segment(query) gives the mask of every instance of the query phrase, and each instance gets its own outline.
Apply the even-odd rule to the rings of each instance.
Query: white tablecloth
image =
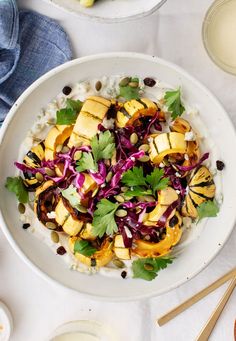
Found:
[[[11,341],[40,341],[45,340],[48,334],[60,324],[71,320],[86,319],[95,319],[110,325],[119,336],[121,340],[138,341],[193,341],[225,290],[225,285],[163,327],[158,327],[155,321],[157,317],[202,288],[236,265],[236,231],[231,235],[230,239],[218,256],[207,268],[196,277],[179,288],[162,296],[139,302],[119,303],[99,302],[85,298],[74,292],[51,285],[40,278],[25,265],[13,251],[0,230],[0,299],[6,303],[12,312],[14,321],[14,331]],[[205,12],[212,1],[208,0],[168,0],[159,12],[151,17],[133,23],[112,25],[89,23],[74,16],[70,16],[65,12],[38,0],[18,0],[21,6],[35,10],[59,20],[70,35],[75,55],[76,56],[108,51],[137,51],[157,55],[171,61],[183,67],[206,85],[221,101],[236,125],[236,78],[223,72],[210,61],[203,47],[201,39],[201,26]],[[232,296],[218,322],[210,340],[215,341],[233,341],[233,326],[236,315],[236,291]]]

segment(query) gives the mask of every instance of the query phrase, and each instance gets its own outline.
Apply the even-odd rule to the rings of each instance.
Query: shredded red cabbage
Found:
[[[14,164],[17,168],[23,172],[29,172],[33,174],[40,173],[43,175],[45,175],[45,169],[40,167],[36,168],[30,167],[22,163],[16,162],[14,162]]]
[[[98,164],[98,172],[96,173],[90,171],[89,173],[96,183],[99,185],[103,184],[105,182],[107,173],[106,167],[104,163],[105,162],[99,161]]]
[[[168,207],[165,212],[164,212],[162,216],[157,223],[157,226],[161,227],[165,227],[166,224],[168,219],[172,212],[176,209],[179,204],[179,200],[177,200],[170,205]]]
[[[123,174],[123,173],[132,168],[135,164],[136,160],[140,158],[145,155],[145,152],[141,150],[141,151],[134,153],[128,158],[126,160],[122,166],[115,172],[115,174],[112,179],[111,183],[111,187],[115,187],[119,182]],[[115,169],[117,168],[116,166]]]

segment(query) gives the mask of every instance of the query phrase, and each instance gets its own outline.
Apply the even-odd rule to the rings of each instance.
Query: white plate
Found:
[[[58,6],[67,10],[74,14],[87,18],[92,19],[97,21],[114,23],[115,22],[121,22],[140,18],[151,14],[154,12],[166,2],[166,0],[100,0],[93,6],[89,8],[86,8],[80,5],[79,0],[45,0],[48,2],[53,3]]]
[[[236,137],[234,129],[227,115],[221,105],[206,88],[180,68],[163,60],[145,55],[126,53],[112,53],[87,57],[71,61],[51,71],[42,77],[24,92],[12,108],[1,130],[0,137],[0,158],[1,162],[0,173],[0,225],[11,245],[21,258],[33,269],[44,278],[80,292],[98,298],[118,300],[138,299],[164,293],[178,286],[194,276],[200,271],[214,258],[228,238],[234,226],[236,211],[236,153],[232,151],[236,144]],[[18,147],[35,120],[38,113],[51,99],[59,93],[64,85],[88,78],[98,78],[104,75],[112,75],[121,73],[143,77],[150,76],[156,77],[176,87],[181,85],[187,102],[197,105],[201,113],[204,124],[208,127],[211,137],[214,141],[221,157],[226,165],[223,175],[223,185],[224,201],[217,218],[207,220],[202,232],[167,269],[161,271],[157,278],[151,282],[129,279],[124,280],[105,277],[100,275],[90,276],[70,271],[60,257],[56,255],[45,245],[33,236],[22,229],[14,195],[8,192],[4,187],[6,177],[14,175],[15,171],[13,163],[18,158]]]

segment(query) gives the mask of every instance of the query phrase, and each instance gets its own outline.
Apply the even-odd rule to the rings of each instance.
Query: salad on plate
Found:
[[[210,153],[202,150],[203,140],[199,132],[194,128],[181,94],[181,88],[172,88],[153,78],[147,78],[112,76],[78,83],[73,86],[65,86],[62,91],[39,116],[37,121],[28,134],[20,149],[19,159],[15,164],[18,171],[17,176],[7,178],[6,187],[17,195],[19,203],[19,210],[23,228],[36,234],[59,255],[66,260],[72,269],[87,273],[115,274],[124,278],[128,277],[139,278],[150,281],[156,277],[159,270],[163,269],[173,262],[176,255],[174,251],[176,246],[180,244],[186,229],[193,228],[203,218],[216,216],[219,210],[219,204],[215,198],[217,190],[213,173],[209,166]],[[218,172],[224,169],[224,163],[218,160],[217,165]]]

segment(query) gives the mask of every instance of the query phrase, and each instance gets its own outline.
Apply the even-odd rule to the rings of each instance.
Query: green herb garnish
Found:
[[[124,173],[123,172],[122,181],[123,183],[130,187],[146,185],[146,179],[143,173],[143,168],[141,167],[134,167]]]
[[[164,172],[163,169],[155,168],[151,174],[146,176],[146,180],[150,186],[151,186],[153,195],[155,195],[157,191],[165,189],[168,185],[169,181],[169,178],[162,177],[164,176]]]
[[[66,189],[61,191],[62,196],[69,201],[70,205],[75,208],[78,208],[76,207],[80,206],[80,197],[75,186],[71,185]]]
[[[18,177],[7,177],[7,178],[5,186],[9,191],[15,193],[15,194],[17,198],[20,203],[27,203],[29,200],[29,195],[27,190],[24,184],[23,180],[20,176]]]
[[[58,111],[57,110],[56,117],[57,117],[56,124],[59,125],[71,125],[75,123],[79,113],[81,109],[83,104],[81,101],[77,100],[67,99],[66,102],[66,107]]]
[[[147,189],[146,191],[144,187],[135,186],[133,189],[129,190],[128,190],[124,193],[126,197],[131,197],[147,195],[152,195],[152,190]]]
[[[98,171],[98,167],[97,164],[94,159],[92,153],[83,152],[81,157],[80,160],[77,161],[76,166],[77,164],[76,171],[81,172],[85,171],[86,170],[90,170],[96,172]]]
[[[104,131],[106,132],[101,132],[98,136],[94,136],[91,141],[91,145],[92,151],[91,153],[83,152],[81,159],[77,161],[76,166],[77,164],[76,171],[81,172],[85,170],[91,170],[95,172],[99,171],[98,170],[98,167],[97,162],[102,159],[107,160],[111,158],[114,152],[115,148],[114,137],[110,132],[111,131]]]
[[[92,246],[88,241],[84,240],[76,240],[74,246],[74,251],[75,253],[79,253],[85,256],[89,257],[94,254],[97,250],[97,249]]]
[[[151,174],[145,177],[143,173],[143,167],[134,167],[131,169],[124,173],[121,180],[125,185],[132,188],[126,192],[125,191],[125,195],[129,197],[134,196],[148,195],[152,194],[152,195],[156,196],[157,191],[164,189],[168,186],[169,181],[169,177],[164,177],[164,173],[163,169],[155,168]]]
[[[173,258],[163,257],[159,258],[141,258],[137,260],[133,261],[132,266],[133,274],[133,278],[140,278],[145,280],[150,281],[156,278],[157,274],[161,269],[165,269],[169,264],[172,264],[173,260]]]
[[[119,204],[117,204],[113,203],[106,199],[102,199],[97,205],[97,208],[94,213],[92,225],[93,227],[92,233],[96,236],[102,237],[105,233],[108,235],[113,235],[113,233],[118,231],[118,228],[114,218],[114,215],[119,206]]]
[[[131,78],[131,80],[129,84],[125,85],[120,84],[119,89],[120,87],[120,92],[119,96],[124,98],[127,100],[136,99],[140,99],[140,92],[139,79],[135,77],[136,78]],[[137,86],[135,87],[133,87],[129,85],[131,83],[137,83]]]
[[[211,201],[209,200],[204,202],[197,207],[198,217],[198,221],[206,217],[216,217],[219,211],[219,208],[216,202],[215,201]]]
[[[177,117],[181,116],[184,111],[185,111],[185,107],[182,105],[181,98],[181,92],[179,87],[177,90],[172,91],[168,91],[166,92],[164,97],[167,108],[168,106],[168,111],[172,113],[171,114],[172,119],[176,119]]]
[[[108,130],[104,132],[101,132],[98,136],[98,138],[96,135],[92,138],[91,143],[92,151],[94,158],[96,162],[102,159],[107,160],[111,158],[113,154],[115,149],[114,137]]]

